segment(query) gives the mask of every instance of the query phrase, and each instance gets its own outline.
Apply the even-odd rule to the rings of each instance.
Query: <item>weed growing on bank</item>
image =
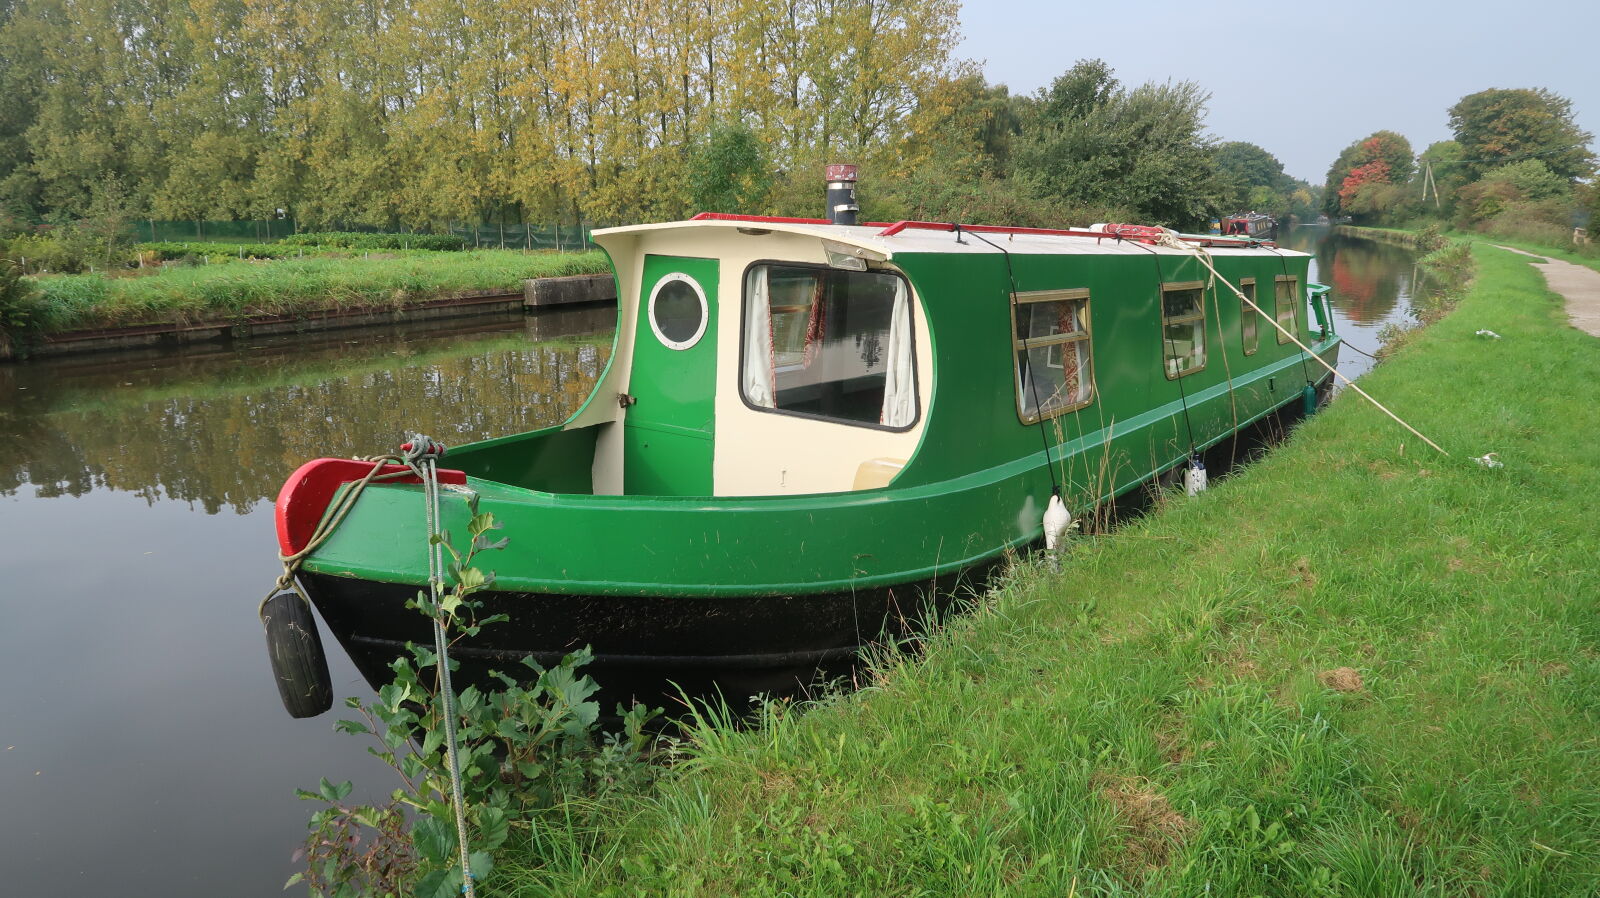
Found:
[[[1418,233],[1417,246],[1428,251],[1418,261],[1419,269],[1426,274],[1426,284],[1413,284],[1411,314],[1416,322],[1409,324],[1388,323],[1379,332],[1380,347],[1376,356],[1380,362],[1396,353],[1425,328],[1439,320],[1455,308],[1471,283],[1475,267],[1471,245],[1465,242],[1452,242],[1441,236],[1435,227]]]
[[[614,791],[642,792],[655,773],[643,760],[652,740],[644,728],[661,710],[618,707],[621,729],[601,734],[595,681],[579,672],[592,658],[586,648],[547,670],[527,658],[519,677],[496,672],[497,687],[484,690],[472,685],[448,695],[433,675],[438,657],[431,647],[411,645],[410,655],[392,663],[396,678],[371,701],[346,700],[359,719],[339,720],[336,729],[376,740],[367,751],[393,769],[403,783],[382,806],[346,804],[353,783],[322,781],[316,791],[299,791],[300,797],[327,805],[313,815],[303,856],[308,868],[287,883],[307,882],[313,895],[334,898],[395,895],[454,896],[463,891],[463,875],[446,742],[445,715],[454,713],[471,874],[475,883],[490,884],[497,853],[512,840],[526,842],[541,816],[558,811],[566,828],[585,818],[584,803],[603,800]],[[489,536],[497,527],[491,514],[477,512],[474,499],[467,551],[457,551],[446,532],[437,537],[448,553],[450,591],[436,604],[422,592],[407,606],[445,623],[450,646],[477,636],[481,628],[505,622],[505,615],[480,617],[481,603],[472,596],[492,586],[492,577],[472,565],[480,552],[502,548],[506,541],[491,542]]]

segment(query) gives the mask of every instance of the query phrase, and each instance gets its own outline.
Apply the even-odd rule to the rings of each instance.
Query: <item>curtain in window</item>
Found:
[[[747,292],[747,306],[745,312],[745,335],[743,383],[744,396],[750,403],[759,407],[771,408],[775,406],[773,390],[773,352],[772,329],[766,267],[752,269]]]
[[[907,426],[916,418],[916,407],[914,361],[911,331],[911,317],[908,291],[904,281],[896,278],[896,291],[891,318],[886,355],[887,368],[880,424],[895,427]]]

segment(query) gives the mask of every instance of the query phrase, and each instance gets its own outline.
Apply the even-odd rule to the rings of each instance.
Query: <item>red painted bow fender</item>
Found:
[[[305,463],[291,474],[281,489],[275,503],[275,519],[280,551],[285,557],[301,550],[311,538],[339,487],[346,483],[360,480],[372,470],[372,463],[350,459],[320,458]],[[379,475],[406,472],[405,476],[396,477],[381,482],[414,484],[422,482],[403,465],[385,464]],[[443,484],[466,485],[465,471],[437,469],[438,481]]]

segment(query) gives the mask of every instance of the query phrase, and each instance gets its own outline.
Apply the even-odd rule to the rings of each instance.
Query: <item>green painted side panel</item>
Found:
[[[592,471],[597,433],[596,426],[565,431],[558,425],[511,437],[477,443],[449,451],[442,466],[465,471],[472,476],[542,491],[580,494],[593,492]]]
[[[720,267],[717,260],[649,255],[645,256],[629,392],[635,399],[624,420],[624,491],[629,495],[678,496],[710,496],[713,490],[712,481],[717,330],[717,281]],[[705,294],[709,316],[703,336],[689,349],[677,350],[663,344],[651,329],[649,301],[651,292],[660,279],[675,272],[691,277]]]
[[[1023,425],[1016,414],[1009,295],[1013,275],[1020,292],[1087,287],[1096,397],[1090,406],[1044,422],[1043,427],[1073,507],[1086,507],[1095,496],[1120,491],[1187,458],[1191,447],[1211,445],[1241,425],[1299,397],[1302,386],[1326,373],[1291,344],[1278,344],[1270,324],[1262,320],[1259,352],[1242,355],[1239,300],[1222,286],[1205,292],[1207,366],[1176,381],[1165,377],[1159,300],[1161,284],[1206,280],[1209,274],[1193,256],[1141,254],[1093,255],[1012,254],[1010,274],[1004,255],[904,254],[895,257],[926,303],[937,377],[923,445],[895,485],[932,484],[954,478],[1003,458],[1036,457],[1038,484],[1049,490],[1039,425]],[[1218,270],[1231,281],[1255,276],[1262,307],[1271,314],[1272,285],[1279,274],[1296,277],[1304,290],[1308,259],[1262,250],[1261,255],[1213,257]],[[1297,334],[1310,345],[1303,301],[1297,311]]]

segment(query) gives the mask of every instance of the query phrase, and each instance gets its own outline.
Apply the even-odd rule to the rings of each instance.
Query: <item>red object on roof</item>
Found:
[[[350,459],[320,458],[305,463],[286,480],[275,502],[275,521],[281,553],[286,556],[295,554],[307,544],[321,521],[334,495],[343,484],[360,480],[372,470],[373,463]],[[385,464],[379,476],[404,472],[404,476],[387,479],[383,483],[421,483],[420,479],[402,464]],[[437,469],[439,483],[466,485],[465,471]]]
[[[1103,225],[1102,229],[1108,234],[1126,239],[1132,239],[1152,242],[1159,239],[1166,230],[1160,227],[1129,224],[1110,223]]]

